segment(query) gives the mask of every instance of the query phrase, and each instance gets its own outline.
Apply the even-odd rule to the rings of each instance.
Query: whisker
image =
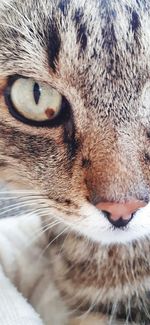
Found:
[[[42,258],[42,257],[45,253],[48,248],[63,234],[70,228],[68,227],[64,227],[66,228],[62,231],[49,243],[48,244],[46,247],[42,252],[39,257],[39,259]]]
[[[109,323],[107,324],[111,325],[114,319],[114,316],[116,316],[117,305],[117,301],[113,303],[112,309],[109,321]]]
[[[36,214],[40,216],[40,215],[45,216],[45,210],[44,212],[42,207],[41,209],[39,206],[39,208],[32,210],[31,208],[29,209],[28,207],[28,211],[23,211],[22,214],[17,215],[17,217],[19,217],[23,215],[26,217],[27,217],[31,214],[32,216],[32,214]],[[48,217],[50,218],[46,220],[51,220],[49,219],[54,217],[52,217]],[[32,212],[27,212],[30,211]]]
[[[4,23],[0,23],[1,26],[13,29],[14,30],[25,37],[27,37],[27,35],[16,27],[12,25]]]
[[[98,301],[99,295],[100,297],[99,291],[97,295],[96,293],[96,298],[94,300],[91,304],[88,310],[79,317],[81,319],[85,319],[91,312],[96,305]],[[78,310],[79,308],[81,306],[78,306]]]
[[[17,210],[17,209],[26,207],[27,209],[27,204],[21,204],[23,205],[19,205],[8,209],[4,210],[0,213],[0,217],[1,216],[11,211]],[[34,203],[28,203],[28,206],[32,206],[36,204]]]
[[[7,208],[15,208],[13,207],[19,208],[25,205],[27,206],[31,204],[29,203],[33,203],[37,204],[37,199],[31,199],[29,200],[30,199],[26,200],[15,203],[7,205]],[[5,205],[4,207],[1,208],[1,211],[6,209]]]
[[[34,238],[33,236],[31,240],[28,244],[27,246],[26,244],[26,248],[30,247],[32,244],[34,242],[40,237],[47,231],[51,229],[57,225],[61,223],[61,222],[56,221],[50,224],[46,227],[44,226],[40,228],[37,232],[34,232]]]
[[[60,256],[63,250],[65,243],[65,242],[69,236],[70,234],[71,232],[72,234],[72,230],[71,228],[69,232],[68,232],[63,240],[62,245],[61,243],[60,249],[57,254],[57,256],[56,256],[52,259],[51,257],[51,262],[55,261],[60,258]],[[74,266],[73,264],[72,268],[71,266],[69,270],[71,270]],[[63,226],[64,224],[64,222],[62,221]]]
[[[17,195],[20,194],[18,195],[22,194],[37,195],[41,195],[42,197],[42,194],[38,193],[40,192],[25,190],[11,190],[10,189],[3,191],[4,190],[0,190],[0,194],[5,195],[15,195],[15,194]]]
[[[150,310],[148,309],[148,305],[145,300],[145,299],[142,298],[142,303],[144,310],[145,314],[150,321]]]
[[[26,251],[26,249],[27,249],[39,238],[43,235],[44,235],[45,232],[53,228],[61,223],[62,222],[54,222],[50,224],[49,224],[47,228],[43,227],[40,228],[40,230],[34,233],[35,235],[29,242],[25,247],[24,251]],[[48,244],[46,247],[39,256],[38,260],[38,262],[40,258],[41,259],[45,252],[48,248]],[[22,255],[22,252],[21,253]]]
[[[21,19],[22,19],[26,22],[24,23],[28,23],[31,27],[32,24],[32,21],[29,20],[28,17],[27,17],[22,14],[20,14],[22,13],[10,4],[11,3],[6,2],[3,0],[4,4],[6,4],[6,7],[8,7],[12,9],[12,10],[18,14],[19,17],[20,15]]]

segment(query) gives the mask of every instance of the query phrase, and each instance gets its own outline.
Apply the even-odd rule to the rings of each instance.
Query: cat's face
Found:
[[[128,1],[128,5],[121,1],[110,2],[107,6],[105,1],[92,0],[86,1],[15,0],[1,2],[0,21],[0,108],[1,112],[0,125],[0,160],[2,173],[10,171],[10,177],[22,178],[36,190],[44,194],[46,204],[49,208],[49,213],[64,221],[72,229],[88,238],[101,243],[127,242],[150,234],[150,208],[148,204],[136,213],[126,229],[114,229],[102,212],[94,206],[100,202],[121,202],[133,200],[139,200],[148,203],[150,194],[150,56],[150,22],[148,14],[148,4],[143,7],[135,1]]]

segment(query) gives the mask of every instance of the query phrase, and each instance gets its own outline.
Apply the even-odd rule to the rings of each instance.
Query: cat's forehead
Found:
[[[36,41],[41,45],[48,45],[51,68],[54,69],[54,61],[57,61],[59,54],[66,54],[66,57],[75,59],[71,64],[87,61],[95,58],[100,61],[103,54],[109,58],[111,55],[111,65],[115,50],[119,52],[121,49],[125,53],[129,46],[131,51],[136,40],[137,50],[136,52],[136,46],[133,54],[138,54],[138,47],[142,47],[143,43],[144,33],[148,27],[148,21],[147,8],[145,2],[139,5],[137,1],[131,0],[127,2],[121,1],[111,1],[95,0],[91,1],[81,0],[55,0],[30,0],[26,1],[16,0],[2,0],[1,5],[3,10],[1,14],[1,25],[0,27],[3,33],[4,41],[9,37],[9,40],[13,39],[15,49],[15,43],[20,44],[20,51],[26,50],[23,48],[24,44],[24,37],[30,46],[31,38],[34,41],[33,46],[37,46]]]
[[[2,0],[3,10],[1,14],[0,39],[1,48],[0,53],[0,75],[21,74],[33,76],[44,81],[51,79],[56,83],[60,78],[60,89],[64,85],[74,87],[78,90],[82,90],[82,95],[92,98],[92,91],[95,98],[95,91],[101,91],[103,88],[103,94],[107,93],[107,101],[109,91],[112,95],[112,85],[115,92],[119,93],[124,92],[129,93],[131,89],[139,89],[149,74],[150,34],[147,29],[150,29],[149,10],[148,0],[140,2],[132,0],[126,1],[80,0],[60,0],[56,1],[44,0],[14,0]]]

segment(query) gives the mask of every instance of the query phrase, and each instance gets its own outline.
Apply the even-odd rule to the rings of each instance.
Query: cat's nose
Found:
[[[132,200],[134,201],[129,201],[124,203],[110,202],[103,202],[96,204],[96,207],[103,212],[104,212],[104,214],[108,219],[111,224],[118,228],[123,227],[124,227],[130,222],[133,217],[135,212],[139,209],[147,205],[146,204],[144,201]]]

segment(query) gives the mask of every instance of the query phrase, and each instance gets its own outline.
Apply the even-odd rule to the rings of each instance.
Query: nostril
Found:
[[[131,214],[130,217],[129,217],[125,219],[121,216],[119,217],[121,218],[116,219],[116,220],[111,217],[111,213],[107,211],[103,210],[102,212],[103,212],[105,216],[114,227],[118,228],[122,228],[127,226],[127,225],[132,219],[134,215],[134,213]]]
[[[111,213],[107,211],[103,210],[102,211],[105,217],[109,220],[111,217]]]

